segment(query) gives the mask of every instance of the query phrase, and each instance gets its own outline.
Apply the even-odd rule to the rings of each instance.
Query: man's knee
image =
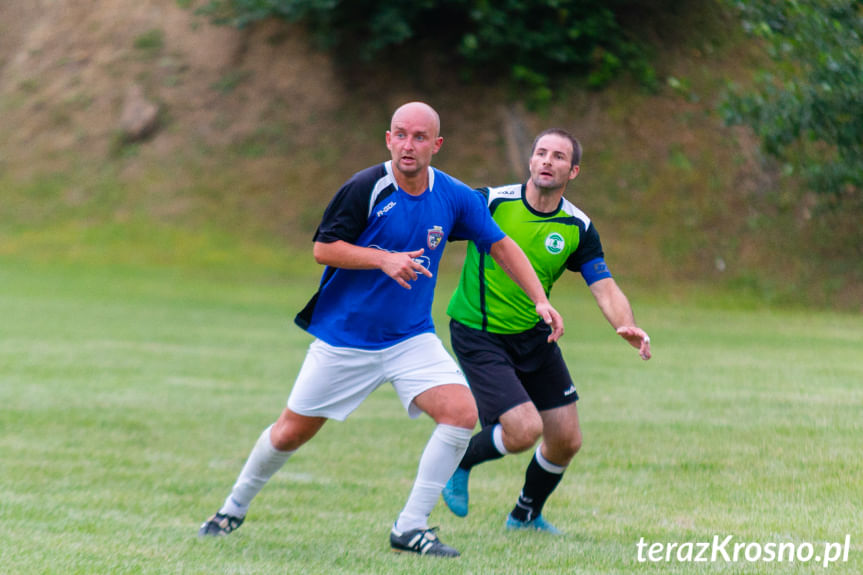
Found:
[[[432,388],[424,392],[415,398],[414,403],[421,409],[434,419],[436,423],[471,429],[475,427],[478,417],[477,407],[469,388],[456,384],[450,384]]]
[[[582,446],[583,439],[580,427],[578,424],[568,428],[568,432],[561,436],[558,441],[561,445],[561,450],[571,459],[574,455],[578,453]]]
[[[270,441],[274,448],[280,451],[292,451],[297,449],[315,435],[326,422],[326,418],[301,416],[286,408],[279,418],[273,425],[270,432]]]
[[[440,418],[436,418],[437,423],[443,423],[463,428],[474,429],[478,419],[478,411],[474,399],[469,395],[466,397],[459,396],[447,404],[444,414]]]
[[[558,465],[567,465],[574,456],[582,447],[582,435],[579,423],[576,403],[548,410],[542,412],[544,427],[543,435],[544,453],[549,455],[549,460]]]
[[[567,450],[570,454],[570,456],[573,456],[579,452],[582,446],[582,436],[580,432],[571,438],[567,446]]]
[[[503,428],[503,439],[504,445],[509,452],[514,453],[522,452],[531,448],[536,442],[542,434],[543,426],[541,418],[537,415],[526,413],[522,417],[502,419],[501,423]]]
[[[580,431],[564,436],[559,435],[552,437],[547,436],[543,438],[544,448],[545,454],[552,463],[565,466],[569,464],[574,457],[582,447],[582,436]]]

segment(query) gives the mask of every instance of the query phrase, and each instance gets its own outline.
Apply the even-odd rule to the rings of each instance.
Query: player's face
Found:
[[[579,166],[572,166],[573,147],[569,139],[553,134],[549,134],[541,138],[537,143],[529,162],[531,179],[536,187],[542,190],[555,190],[566,186],[567,182],[576,177],[579,170]]]
[[[386,144],[391,153],[394,168],[406,176],[411,177],[424,174],[431,162],[431,158],[441,148],[442,138],[438,136],[439,129],[436,115],[428,109],[421,106],[408,106],[402,107],[392,118],[391,128],[386,134]]]

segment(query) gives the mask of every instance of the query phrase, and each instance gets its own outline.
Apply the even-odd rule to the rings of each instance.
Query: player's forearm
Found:
[[[594,283],[590,287],[600,309],[605,317],[615,330],[624,326],[636,326],[633,312],[630,303],[625,295],[616,283],[612,278],[605,278]]]
[[[357,246],[344,241],[339,240],[331,243],[315,242],[313,251],[316,262],[323,265],[348,269],[379,269],[382,264],[382,258],[386,252],[376,249]]]
[[[510,237],[506,237],[492,245],[490,251],[491,256],[528,296],[534,304],[541,304],[548,303],[547,295],[529,260],[519,246]]]

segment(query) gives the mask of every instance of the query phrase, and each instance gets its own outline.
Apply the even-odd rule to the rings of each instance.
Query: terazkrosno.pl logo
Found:
[[[559,254],[564,248],[565,244],[565,240],[560,234],[556,233],[552,233],[545,239],[545,246],[549,253],[554,254]]]

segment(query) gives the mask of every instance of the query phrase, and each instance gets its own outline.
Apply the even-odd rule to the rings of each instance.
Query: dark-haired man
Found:
[[[471,243],[468,248],[460,282],[448,306],[452,345],[477,401],[482,430],[472,437],[465,455],[443,491],[444,501],[458,517],[468,513],[468,481],[471,468],[481,463],[531,448],[542,435],[542,440],[527,468],[522,491],[505,524],[508,529],[533,529],[556,534],[560,531],[542,517],[542,508],[582,443],[576,403],[578,395],[557,343],[548,339],[548,327],[536,321],[532,302],[523,296],[502,270]],[[548,295],[554,282],[568,269],[581,273],[603,314],[615,329],[646,360],[651,357],[649,336],[635,324],[631,306],[606,267],[600,238],[589,217],[562,196],[568,184],[580,171],[581,146],[574,136],[561,129],[549,129],[536,136],[529,161],[530,177],[526,183],[481,189],[491,213],[504,232],[523,247]]]

